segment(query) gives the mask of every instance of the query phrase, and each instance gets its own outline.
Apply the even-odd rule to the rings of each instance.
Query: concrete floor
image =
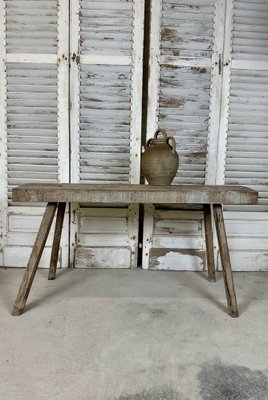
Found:
[[[217,283],[208,283],[204,273],[178,272],[159,272],[136,270],[60,270],[55,281],[46,281],[47,270],[38,271],[24,314],[14,318],[9,314],[24,270],[0,269],[0,399],[7,400],[153,400],[268,400],[268,273],[235,273],[235,279],[240,315],[239,319],[232,319],[226,313],[224,288],[222,278],[219,273]]]

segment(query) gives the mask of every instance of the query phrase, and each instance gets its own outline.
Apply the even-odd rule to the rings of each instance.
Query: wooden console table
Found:
[[[212,221],[211,208],[213,210],[221,259],[229,316],[238,317],[238,311],[229,253],[222,209],[222,205],[237,205],[256,204],[258,199],[258,193],[246,187],[236,186],[182,185],[160,186],[125,184],[28,184],[17,187],[12,190],[13,202],[46,202],[47,204],[33,248],[13,308],[12,315],[22,315],[31,287],[56,211],[57,213],[48,279],[55,279],[61,234],[66,204],[71,202],[84,203],[139,203],[187,205],[202,205],[204,216],[208,277],[209,281],[215,281],[215,268],[213,250]]]

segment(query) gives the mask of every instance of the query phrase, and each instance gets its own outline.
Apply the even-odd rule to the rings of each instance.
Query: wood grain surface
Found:
[[[146,185],[126,184],[56,184],[28,184],[13,188],[12,193],[13,202],[77,202],[122,203],[189,204],[220,204],[227,205],[250,204],[256,204],[258,200],[258,192],[246,187],[238,186],[204,185],[181,185],[159,186]]]

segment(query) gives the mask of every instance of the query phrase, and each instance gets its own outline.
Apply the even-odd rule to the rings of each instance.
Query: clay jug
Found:
[[[164,129],[158,129],[155,133],[154,138],[150,138],[147,142],[145,151],[142,155],[142,171],[149,184],[154,185],[170,185],[176,174],[179,164],[179,159],[178,155],[176,151],[176,143],[174,138],[168,135]]]

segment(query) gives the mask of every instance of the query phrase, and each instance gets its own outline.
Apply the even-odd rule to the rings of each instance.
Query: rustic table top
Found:
[[[213,204],[234,205],[257,204],[258,198],[258,192],[246,187],[241,186],[223,185],[177,185],[161,186],[130,184],[86,184],[78,183],[74,184],[62,183],[45,183],[41,184],[27,184],[13,188],[12,193],[13,202],[66,202],[117,203],[143,203],[176,204]]]

